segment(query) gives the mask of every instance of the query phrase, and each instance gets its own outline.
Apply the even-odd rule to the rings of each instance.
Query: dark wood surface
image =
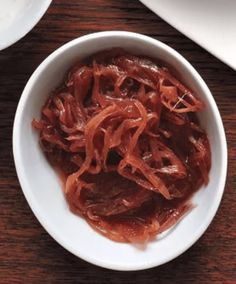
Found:
[[[236,73],[162,20],[137,1],[133,0],[55,0],[37,26],[24,38],[16,44],[0,53],[0,280],[0,284],[23,283],[193,283],[236,283],[236,133]],[[190,61],[207,83],[214,96],[222,115],[227,137],[229,153],[229,163],[227,183],[223,200],[214,221],[206,232],[197,243],[180,257],[160,267],[138,272],[116,272],[96,267],[83,261],[69,253],[53,240],[40,225],[29,208],[18,182],[13,161],[12,150],[12,128],[15,111],[22,91],[31,74],[44,58],[61,45],[70,40],[82,35],[102,30],[126,30],[142,33],[160,40],[174,48]]]

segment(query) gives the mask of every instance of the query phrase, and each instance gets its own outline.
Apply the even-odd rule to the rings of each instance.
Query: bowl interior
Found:
[[[104,32],[83,37],[72,41],[55,52],[42,63],[32,76],[25,89],[19,104],[15,120],[13,139],[15,162],[20,182],[25,195],[33,211],[41,223],[54,239],[67,249],[76,255],[90,262],[104,267],[121,270],[137,270],[152,267],[169,261],[183,252],[197,240],[205,230],[214,216],[220,202],[224,187],[227,157],[224,131],[216,105],[207,87],[195,70],[178,54],[168,47],[157,41],[141,35],[122,32]],[[39,146],[37,133],[31,127],[32,118],[39,118],[41,108],[52,89],[62,82],[64,76],[69,67],[77,60],[97,52],[112,47],[121,47],[134,53],[147,55],[161,60],[172,66],[187,85],[191,87],[206,103],[206,107],[200,116],[201,123],[207,132],[210,141],[212,154],[212,167],[210,173],[210,181],[207,187],[201,188],[193,198],[193,203],[197,206],[168,233],[163,237],[151,242],[144,248],[137,248],[132,245],[113,242],[97,233],[81,218],[71,213],[64,198],[60,180],[45,158],[44,154]]]

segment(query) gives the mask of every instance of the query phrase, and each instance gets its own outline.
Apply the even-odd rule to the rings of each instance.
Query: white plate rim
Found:
[[[31,16],[31,21],[29,21],[27,25],[20,29],[21,30],[17,33],[14,33],[14,35],[11,39],[11,40],[3,42],[5,41],[2,38],[3,43],[0,46],[0,51],[5,49],[9,47],[20,40],[21,39],[34,28],[34,26],[38,23],[45,13],[49,7],[52,1],[53,0],[46,0],[42,1],[40,0],[42,4],[40,9],[32,18]],[[10,28],[14,28],[14,25],[13,27]]]
[[[194,37],[194,35],[186,29],[181,28],[178,23],[175,22],[175,23],[165,16],[160,13],[157,12],[156,9],[154,9],[150,2],[145,0],[139,0],[139,1],[154,13],[167,23],[176,29],[188,38],[203,48],[208,52],[221,61],[236,71],[236,65],[222,55],[211,48],[205,43],[200,40],[199,41],[197,37]]]

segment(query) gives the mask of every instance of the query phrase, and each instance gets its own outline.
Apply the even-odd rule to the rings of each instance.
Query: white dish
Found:
[[[58,49],[42,62],[31,77],[26,86],[21,97],[16,113],[13,132],[13,151],[18,176],[25,196],[32,210],[42,225],[54,239],[70,252],[87,261],[100,266],[117,270],[140,270],[160,265],[171,260],[181,254],[197,241],[210,224],[219,206],[224,189],[227,166],[227,151],[226,140],[221,118],[214,100],[208,88],[196,70],[178,53],[163,43],[143,35],[126,32],[112,31],[92,34],[75,39]],[[83,58],[100,50],[108,49],[113,47],[122,47],[127,50],[136,53],[148,55],[155,58],[159,58],[173,67],[187,84],[206,102],[206,108],[201,114],[200,119],[208,134],[212,152],[212,167],[210,173],[210,181],[207,187],[202,189],[194,196],[193,201],[197,206],[179,223],[169,233],[154,241],[150,242],[143,251],[129,244],[119,243],[109,240],[96,232],[81,218],[71,213],[64,197],[59,178],[46,159],[39,145],[38,134],[31,126],[32,118],[39,118],[42,107],[51,90],[61,82],[66,72],[79,58]]]
[[[191,39],[200,45],[215,56],[235,70],[236,70],[236,0],[216,0],[198,1],[180,0],[176,1],[170,0],[139,0],[157,14],[167,22]]]
[[[13,44],[19,40],[29,32],[37,23],[41,18],[46,11],[50,4],[52,0],[0,0],[0,50],[4,49]]]

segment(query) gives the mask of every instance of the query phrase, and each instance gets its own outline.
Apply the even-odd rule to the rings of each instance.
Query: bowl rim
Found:
[[[6,41],[2,40],[3,42],[0,46],[0,51],[1,51],[9,47],[14,44],[20,40],[33,29],[43,16],[49,7],[52,1],[53,0],[42,0],[41,3],[40,8],[37,13],[33,13],[35,14],[31,16],[29,21],[26,22],[28,23],[20,27],[18,31],[13,33],[13,35],[10,40]],[[11,27],[10,30],[14,29],[14,27]]]
[[[43,227],[55,241],[67,250],[76,256],[88,262],[101,267],[121,271],[133,271],[142,270],[158,266],[168,262],[176,258],[190,248],[204,233],[212,221],[219,207],[223,194],[226,180],[228,155],[227,154],[227,143],[222,120],[215,101],[209,89],[204,81],[199,74],[189,62],[185,58],[172,48],[158,40],[152,38],[142,34],[124,31],[105,31],[93,33],[79,37],[61,46],[48,56],[37,68],[33,73],[25,86],[16,111],[13,128],[13,154],[17,175],[24,195],[31,209],[38,220]],[[20,153],[20,123],[22,119],[24,106],[26,103],[35,82],[40,74],[58,55],[62,54],[67,50],[88,40],[95,40],[101,37],[128,37],[132,39],[139,39],[156,46],[160,49],[164,49],[178,60],[180,65],[184,65],[187,69],[201,86],[213,111],[215,119],[214,120],[218,128],[220,140],[220,150],[222,154],[222,165],[220,175],[220,180],[216,194],[215,202],[212,206],[207,218],[198,229],[188,242],[169,257],[163,258],[162,261],[157,261],[153,260],[149,262],[137,265],[138,264],[123,265],[105,262],[101,260],[94,260],[94,258],[88,255],[78,254],[70,244],[63,241],[61,237],[51,229],[49,224],[46,218],[40,214],[39,206],[31,193],[30,189],[27,185],[27,179],[22,166],[23,160]]]

